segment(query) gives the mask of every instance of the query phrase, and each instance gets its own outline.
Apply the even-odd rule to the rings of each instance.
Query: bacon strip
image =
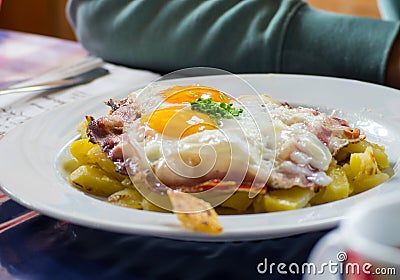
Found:
[[[132,98],[126,98],[120,101],[112,99],[110,99],[106,104],[111,107],[111,114],[95,119],[92,117],[88,117],[90,121],[88,122],[87,134],[91,143],[99,144],[102,149],[111,160],[115,163],[117,172],[127,175],[126,169],[124,165],[124,161],[121,142],[124,131],[124,126],[138,119],[141,115],[136,106]]]

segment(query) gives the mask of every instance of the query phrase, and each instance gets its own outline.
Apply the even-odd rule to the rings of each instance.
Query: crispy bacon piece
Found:
[[[223,181],[220,179],[216,179],[212,180],[209,180],[200,184],[193,186],[183,186],[172,188],[178,191],[192,193],[207,191],[215,188],[216,191],[232,190],[230,189],[235,188],[239,191],[246,192],[250,192],[253,188],[257,189],[259,194],[265,194],[267,190],[266,185],[254,186],[250,183],[246,183],[244,182],[240,184],[236,182],[232,181]]]
[[[127,174],[126,169],[124,165],[124,161],[121,142],[124,131],[124,127],[140,117],[141,115],[136,106],[133,99],[128,97],[120,101],[112,99],[105,103],[111,107],[111,111],[109,115],[103,116],[97,119],[90,117],[91,121],[88,123],[87,134],[89,137],[89,141],[96,144],[99,144],[102,149],[106,154],[116,165],[116,171],[123,174]]]
[[[308,111],[314,115],[319,117],[319,121],[307,122],[305,123],[306,129],[315,135],[325,145],[330,149],[332,155],[336,155],[339,150],[350,143],[356,143],[365,139],[366,135],[362,134],[360,130],[356,128],[349,127],[348,121],[340,118],[327,115],[320,112],[314,109],[308,108],[299,107],[291,109],[296,110],[299,112],[306,112]]]

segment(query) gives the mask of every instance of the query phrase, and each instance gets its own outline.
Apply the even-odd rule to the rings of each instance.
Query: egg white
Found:
[[[327,170],[332,158],[329,148],[320,141],[317,137],[302,126],[307,121],[311,121],[314,116],[306,111],[295,111],[272,101],[266,96],[242,96],[232,101],[235,108],[241,108],[245,111],[239,116],[232,119],[223,119],[218,125],[218,129],[199,132],[180,139],[171,138],[143,126],[140,119],[136,120],[130,127],[130,134],[143,149],[148,165],[158,180],[168,186],[174,187],[195,185],[208,180],[216,179],[231,180],[239,182],[248,181],[265,185],[274,167],[279,167],[280,172],[286,172],[290,173],[303,172],[299,167],[308,164],[316,169]],[[131,94],[130,98],[134,99],[142,115],[150,114],[158,109],[177,105],[164,102],[160,87],[149,87],[144,91]],[[331,182],[331,178],[321,171],[313,180],[320,185],[326,185]]]

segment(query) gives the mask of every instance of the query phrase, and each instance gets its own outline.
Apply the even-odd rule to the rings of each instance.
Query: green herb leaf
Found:
[[[211,99],[213,98],[208,98],[206,99],[202,98],[198,98],[197,100],[190,103],[191,104],[191,108],[192,110],[196,110],[207,114],[212,118],[218,122],[219,120],[223,118],[227,119],[231,119],[234,117],[238,117],[243,111],[243,109],[237,109],[233,107],[233,104],[229,104],[224,102],[216,102]]]

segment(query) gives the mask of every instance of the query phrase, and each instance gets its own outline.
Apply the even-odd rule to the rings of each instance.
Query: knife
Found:
[[[8,94],[17,93],[31,92],[40,91],[44,91],[70,87],[87,83],[105,75],[109,74],[109,72],[106,68],[98,67],[91,70],[82,73],[64,78],[37,84],[26,86],[13,88],[2,90],[0,90],[0,95],[4,95]]]

